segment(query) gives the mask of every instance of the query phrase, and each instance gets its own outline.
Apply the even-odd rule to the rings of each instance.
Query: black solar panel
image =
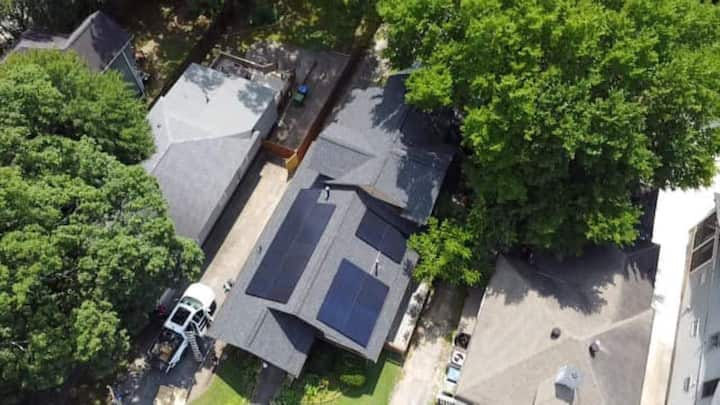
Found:
[[[318,314],[317,319],[364,347],[368,344],[388,292],[387,286],[349,261],[344,259],[341,263],[339,269],[334,278]]]
[[[245,293],[278,302],[287,303],[294,289],[313,253],[335,209],[334,204],[319,203],[317,199],[322,190],[316,189],[308,189],[300,191],[264,256]]]
[[[386,222],[376,214],[368,210],[364,215],[357,229],[356,234],[358,237],[397,263],[400,263],[406,251],[406,237],[395,228]]]

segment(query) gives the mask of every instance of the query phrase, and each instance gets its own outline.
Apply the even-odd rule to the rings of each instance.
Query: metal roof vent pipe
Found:
[[[588,348],[590,356],[594,358],[596,355],[601,349],[600,342],[597,340],[596,340],[590,344]]]
[[[554,327],[551,331],[550,337],[554,340],[558,339],[561,335],[561,329],[557,327]]]
[[[576,367],[569,365],[565,365],[560,368],[557,373],[554,381],[556,389],[555,396],[560,399],[569,404],[575,403],[575,393],[579,388],[583,380],[582,372]]]
[[[326,185],[324,189],[325,193],[325,200],[329,200],[330,194],[330,187]]]

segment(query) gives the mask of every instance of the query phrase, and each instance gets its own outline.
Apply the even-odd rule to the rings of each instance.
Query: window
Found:
[[[696,318],[696,320],[693,320],[690,330],[690,336],[692,337],[696,337],[698,332],[699,326],[699,322]]]
[[[211,317],[213,316],[217,308],[216,300],[215,302],[214,299],[210,306],[208,312]]]
[[[690,387],[691,379],[690,377],[686,377],[683,381],[683,391],[685,392],[689,392]]]
[[[709,349],[714,349],[720,347],[720,333],[716,333],[712,335],[711,335],[708,340],[708,345]]]
[[[691,266],[691,271],[693,271],[703,264],[712,259],[713,251],[713,245],[712,241],[707,242],[692,253]]]
[[[202,331],[205,327],[207,323],[207,318],[202,310],[199,310],[193,317],[193,321],[197,324],[198,330]]]
[[[694,240],[693,247],[694,249],[710,239],[714,236],[717,225],[717,218],[714,212],[705,219],[696,227]]]
[[[191,312],[186,309],[181,307],[177,307],[177,308],[171,319],[171,322],[181,326],[183,326],[188,318]]]
[[[696,227],[693,241],[690,271],[696,270],[696,268],[712,259],[713,253],[714,237],[717,226],[717,216],[713,213],[704,220]]]
[[[702,390],[702,398],[713,396],[717,387],[718,383],[720,379],[714,379],[712,380],[706,381],[703,383]]]

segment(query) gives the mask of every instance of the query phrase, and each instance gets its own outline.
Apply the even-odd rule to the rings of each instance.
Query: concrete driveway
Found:
[[[440,282],[435,289],[418,324],[410,351],[403,365],[403,375],[396,385],[390,401],[391,405],[424,405],[433,403],[452,349],[452,343],[446,338],[457,328],[463,304],[463,294],[459,293],[458,288]]]
[[[200,281],[211,287],[216,293],[218,306],[222,305],[226,296],[222,286],[228,280],[234,280],[237,276],[261,232],[281,198],[289,182],[288,174],[282,162],[270,157],[265,152],[261,152],[236,190],[203,247],[206,254],[205,270]],[[189,355],[185,355],[180,363],[167,374],[154,370],[149,370],[141,356],[136,359],[131,371],[118,390],[122,396],[124,404],[152,404],[162,385],[190,391],[190,399],[200,394],[207,386],[212,376],[213,363],[209,361],[201,366]],[[222,353],[223,345],[217,342],[214,347],[217,358]],[[138,342],[142,348],[151,345],[151,340]],[[152,339],[156,333],[148,333],[148,338]],[[159,333],[159,324],[156,328]]]

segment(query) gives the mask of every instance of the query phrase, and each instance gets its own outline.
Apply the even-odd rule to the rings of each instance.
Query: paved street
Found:
[[[230,200],[203,248],[207,255],[206,268],[201,281],[215,290],[219,307],[224,302],[225,296],[222,286],[227,280],[234,280],[289,183],[287,172],[281,162],[269,158],[265,153],[261,152]],[[169,385],[186,389],[191,389],[190,398],[194,398],[206,388],[212,375],[211,364],[198,369],[198,363],[189,355],[185,355],[183,359],[170,373],[166,374],[153,370],[139,373],[127,381],[121,389],[125,404],[152,404],[161,385]],[[139,358],[136,362],[137,368],[144,369],[143,359]],[[219,343],[214,349],[218,355],[222,353],[222,347]]]

